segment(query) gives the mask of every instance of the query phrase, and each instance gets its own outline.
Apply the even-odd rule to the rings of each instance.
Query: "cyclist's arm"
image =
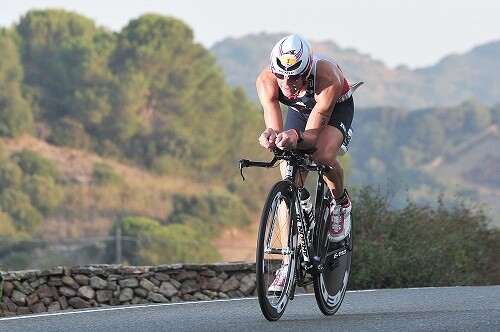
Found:
[[[303,147],[308,147],[315,146],[318,139],[324,127],[327,125],[336,102],[340,96],[342,84],[344,80],[342,73],[338,67],[333,65],[329,62],[320,60],[317,64],[316,79],[315,96],[316,104],[312,110],[310,116],[306,125],[306,129],[304,133],[304,141],[298,146]]]
[[[297,131],[291,130],[283,131],[283,120],[279,100],[279,87],[276,79],[267,66],[257,79],[256,85],[258,96],[263,108],[266,127],[266,129],[259,138],[259,142],[263,147],[270,148],[276,146],[279,148],[284,150],[296,147],[299,137]]]
[[[257,94],[263,108],[266,127],[271,128],[278,132],[283,131],[283,124],[282,115],[278,99],[279,93],[277,82],[275,78],[267,66],[258,77],[256,83]]]
[[[267,148],[274,147],[277,133],[283,132],[283,119],[278,99],[279,93],[279,88],[277,84],[276,79],[267,66],[258,77],[256,83],[257,92],[261,105],[262,105],[266,129],[259,138],[259,141],[261,145]]]

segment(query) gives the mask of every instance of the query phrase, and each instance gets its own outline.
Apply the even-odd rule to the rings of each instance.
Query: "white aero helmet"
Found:
[[[302,75],[309,76],[312,66],[312,62],[313,54],[309,43],[305,39],[298,35],[293,34],[285,37],[276,43],[271,52],[270,59],[270,69],[272,73],[289,76]]]

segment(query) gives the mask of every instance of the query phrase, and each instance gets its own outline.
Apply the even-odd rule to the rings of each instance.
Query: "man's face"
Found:
[[[297,94],[302,86],[304,82],[304,77],[301,75],[286,75],[275,73],[277,79],[278,85],[286,97],[289,98]]]

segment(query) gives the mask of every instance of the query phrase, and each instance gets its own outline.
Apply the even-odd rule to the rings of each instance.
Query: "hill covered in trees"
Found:
[[[500,142],[500,104],[490,107],[476,101],[469,101],[460,105],[449,107],[432,108],[410,111],[400,108],[361,108],[356,111],[354,126],[354,133],[350,149],[353,168],[349,181],[357,185],[368,185],[379,182],[384,188],[393,186],[401,190],[406,190],[413,202],[425,203],[443,194],[450,199],[457,196],[483,202],[495,220],[495,225],[500,226],[500,206],[498,202],[500,195],[500,151],[497,147]],[[399,196],[398,205],[402,205],[407,197]]]
[[[231,89],[225,84],[223,74],[215,65],[215,58],[200,45],[193,43],[193,32],[180,21],[151,14],[132,21],[118,34],[97,28],[94,22],[76,14],[54,10],[29,12],[12,31],[2,31],[2,49],[9,53],[3,57],[6,91],[15,91],[3,97],[5,105],[2,122],[6,124],[0,133],[5,136],[15,136],[33,129],[41,123],[44,127],[37,127],[39,136],[54,144],[96,151],[102,155],[130,159],[147,167],[161,171],[174,171],[184,162],[189,162],[195,176],[202,169],[206,171],[220,170],[219,155],[232,155],[239,147],[241,133],[247,123],[256,124],[258,112],[246,99],[241,91]],[[233,144],[220,144],[224,137],[234,137]]]
[[[409,110],[439,106],[454,106],[471,99],[478,100],[487,105],[491,106],[500,102],[500,86],[498,79],[500,72],[498,61],[500,54],[500,40],[479,46],[464,54],[453,54],[444,58],[434,66],[412,70],[404,66],[389,68],[383,63],[352,48],[344,49],[332,41],[318,42],[312,39],[310,41],[314,52],[328,55],[338,62],[344,73],[351,82],[364,81],[365,85],[356,96],[356,105],[363,107],[373,107],[384,106],[401,107]],[[223,69],[231,86],[242,86],[250,97],[256,101],[255,78],[268,63],[270,50],[283,35],[258,34],[246,36],[238,39],[228,38],[214,45],[211,50],[217,58],[217,62]]]
[[[260,112],[241,89],[231,89],[227,84],[211,53],[193,41],[193,31],[180,20],[153,14],[145,15],[131,22],[118,34],[96,26],[94,21],[75,13],[58,10],[29,11],[14,27],[0,30],[0,135],[4,137],[4,146],[1,150],[0,221],[0,236],[9,236],[10,240],[2,243],[2,250],[27,246],[24,240],[45,234],[54,237],[76,234],[90,236],[107,235],[117,222],[123,227],[124,235],[145,238],[157,233],[166,239],[174,238],[183,245],[205,244],[224,227],[232,224],[242,226],[249,223],[249,205],[258,201],[259,184],[248,187],[241,193],[237,161],[243,155],[263,156],[265,152],[256,145],[247,144],[248,137],[256,138],[261,132]],[[213,246],[208,257],[197,251],[180,250],[177,254],[163,246],[156,259],[148,256],[153,250],[124,250],[142,257],[144,264],[184,259],[188,261],[213,260],[219,257]],[[142,175],[133,176],[126,166],[142,170]],[[8,262],[23,262],[16,253]],[[44,165],[50,162],[55,171],[47,171]],[[141,258],[125,257],[130,262],[137,262]],[[72,163],[77,159],[81,164],[80,169]],[[4,252],[3,261],[9,256]],[[82,152],[86,157],[78,158]]]

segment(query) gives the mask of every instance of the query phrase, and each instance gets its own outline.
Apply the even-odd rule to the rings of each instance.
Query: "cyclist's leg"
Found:
[[[317,142],[317,151],[314,153],[313,158],[316,163],[320,165],[327,165],[332,167],[332,171],[325,174],[325,182],[335,198],[340,197],[343,191],[344,177],[343,167],[342,166],[337,158],[337,151],[342,144],[343,138],[342,132],[338,128],[331,126],[326,126],[323,130],[320,137]]]
[[[344,192],[344,174],[342,166],[337,158],[338,151],[342,143],[348,145],[347,134],[352,122],[354,111],[354,105],[352,97],[343,102],[336,104],[333,111],[328,124],[323,130],[317,142],[317,150],[312,157],[317,164],[332,166],[333,171],[325,174],[325,181],[327,185],[336,199],[340,198]]]
[[[304,131],[308,120],[308,115],[294,110],[290,106],[287,112],[286,119],[284,127],[284,130],[295,129],[300,131]],[[307,176],[308,172],[303,172],[299,174],[297,180],[296,178],[296,183],[299,187],[303,186]],[[283,162],[280,166],[281,175],[284,179],[285,173],[285,166],[286,166]]]
[[[318,149],[314,155],[313,158],[317,164],[328,165],[332,167],[332,171],[325,174],[325,181],[335,200],[331,202],[329,209],[330,211],[330,222],[328,237],[330,241],[337,242],[343,240],[351,230],[351,213],[352,207],[347,192],[344,187],[344,175],[343,168],[338,159],[337,154],[341,145],[348,145],[347,133],[351,124],[354,111],[354,106],[352,97],[341,103],[336,104],[329,122],[322,132],[317,144]]]

